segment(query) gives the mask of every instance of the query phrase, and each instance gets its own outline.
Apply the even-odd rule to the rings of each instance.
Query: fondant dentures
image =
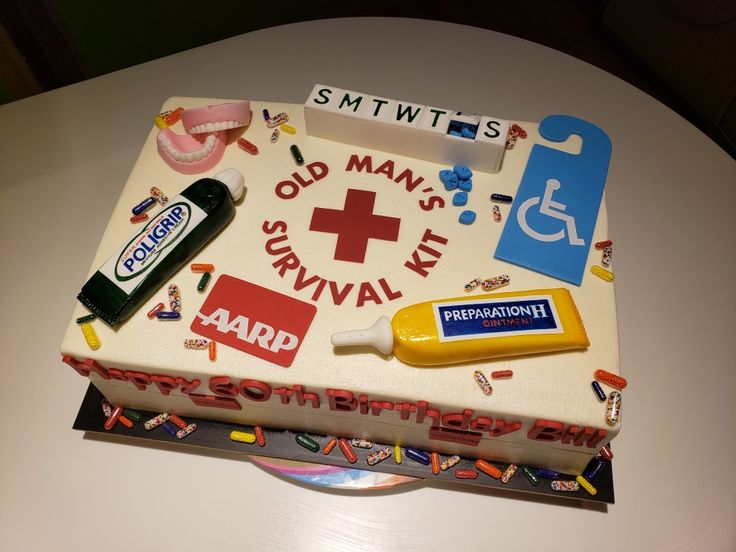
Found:
[[[181,119],[185,129],[188,134],[196,134],[226,130],[245,126],[249,124],[251,117],[250,101],[244,101],[242,102],[228,103],[184,110],[181,115]]]
[[[157,145],[158,151],[163,160],[173,169],[184,174],[197,174],[210,170],[222,159],[227,143],[227,132],[223,130],[205,135],[181,135],[174,133],[170,128],[160,129],[157,138]]]

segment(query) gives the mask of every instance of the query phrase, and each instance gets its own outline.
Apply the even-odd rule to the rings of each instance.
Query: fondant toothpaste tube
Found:
[[[241,198],[244,188],[244,179],[241,173],[234,169],[227,169],[210,178],[204,178],[196,181],[175,197],[160,212],[153,216],[147,225],[123,244],[92,276],[82,288],[77,298],[95,314],[109,324],[113,326],[129,317],[200,249],[232,219],[235,213],[234,202]]]
[[[495,358],[586,348],[589,344],[586,332],[570,293],[567,289],[557,288],[503,293],[429,301],[401,308],[390,320],[384,315],[371,328],[335,333],[332,337],[333,346],[370,345],[386,355],[392,353],[405,363],[422,366],[437,366]]]

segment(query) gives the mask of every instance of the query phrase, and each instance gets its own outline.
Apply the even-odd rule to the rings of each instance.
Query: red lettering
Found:
[[[369,301],[373,301],[377,304],[383,304],[379,296],[373,287],[369,282],[362,282],[360,285],[356,307],[360,307],[364,306],[365,302]]]
[[[467,429],[469,426],[470,420],[473,414],[473,409],[465,409],[462,414],[456,413],[445,414],[442,418],[442,425],[458,429]]]
[[[276,237],[271,238],[266,242],[265,247],[266,252],[274,256],[283,254],[292,251],[291,246],[287,245],[277,249],[273,247],[277,243],[288,240],[288,235],[284,234]]]
[[[126,370],[124,373],[125,378],[136,386],[140,390],[146,390],[147,386],[151,384],[151,376],[146,373],[136,371],[132,371]]]
[[[267,401],[270,397],[272,392],[271,388],[267,383],[256,380],[246,379],[240,382],[239,386],[241,394],[245,397],[256,402],[262,402]]]
[[[181,377],[177,377],[176,380],[179,385],[181,385],[181,392],[184,394],[191,394],[196,388],[200,386],[201,382],[199,379],[193,379],[191,382]]]
[[[420,207],[422,210],[429,211],[433,210],[435,207],[440,208],[444,208],[445,204],[444,198],[437,196],[432,196],[427,199],[422,198],[419,202]]]
[[[300,266],[295,279],[294,287],[295,291],[299,291],[304,288],[322,279],[319,276],[315,275],[307,279],[304,278],[306,273],[306,269],[304,266]]]
[[[385,174],[389,179],[393,179],[394,163],[392,160],[387,160],[376,169],[373,173],[376,174]]]
[[[332,295],[333,303],[336,305],[341,305],[344,300],[347,296],[350,291],[355,285],[351,283],[347,283],[342,289],[338,291],[337,284],[333,281],[329,281],[330,289]]]
[[[365,169],[368,173],[372,172],[372,156],[365,156],[361,159],[358,158],[358,155],[352,154],[350,158],[346,167],[345,172],[357,169],[358,172],[361,172]]]
[[[527,438],[536,440],[552,442],[558,440],[562,437],[564,430],[564,425],[560,422],[537,419],[533,427],[527,432]]]
[[[497,418],[495,426],[490,432],[491,437],[497,437],[519,430],[521,427],[521,422],[514,422],[508,423],[504,420]]]
[[[290,253],[272,263],[272,266],[278,270],[280,277],[283,278],[287,270],[295,269],[300,266],[300,262],[297,256],[292,252]]]
[[[287,180],[279,182],[276,186],[275,192],[278,197],[282,199],[291,199],[297,196],[299,190],[298,186],[294,182]]]
[[[296,402],[300,406],[304,406],[307,400],[311,401],[312,405],[312,408],[319,408],[320,404],[319,397],[315,393],[307,392],[303,392],[303,385],[294,385],[293,390]]]
[[[394,403],[387,401],[370,401],[371,413],[374,416],[379,416],[382,410],[394,410]]]
[[[239,394],[239,390],[238,386],[230,382],[230,377],[226,376],[210,377],[209,384],[209,389],[218,396],[233,397],[237,396]]]
[[[193,394],[188,394],[189,398],[198,406],[222,408],[236,410],[241,410],[242,408],[239,402],[235,398],[214,396],[215,395]]]
[[[107,371],[109,378],[109,379],[113,379],[121,381],[126,381],[127,383],[127,379],[124,374],[124,371],[116,368],[109,368]]]
[[[400,413],[400,418],[403,420],[409,420],[410,414],[416,411],[416,405],[409,403],[396,403],[394,409]]]
[[[399,184],[403,180],[405,180],[405,187],[406,191],[411,192],[420,184],[424,181],[423,177],[419,176],[416,180],[412,180],[413,176],[413,172],[409,169],[405,169],[402,173],[398,175],[394,181]]]
[[[412,258],[410,261],[406,261],[404,265],[411,270],[423,277],[427,277],[429,271],[425,269],[431,268],[435,266],[437,262],[436,260],[422,261],[419,256],[416,250],[412,252]]]
[[[402,297],[402,292],[398,291],[394,292],[384,278],[379,278],[378,282],[381,288],[389,301],[397,299]]]
[[[157,386],[162,395],[168,396],[170,392],[178,388],[178,384],[176,378],[168,376],[154,374],[151,377],[152,382]]]
[[[328,397],[328,405],[330,410],[337,411],[354,411],[358,407],[357,402],[353,397],[353,393],[345,390],[327,389],[326,393]]]
[[[280,396],[281,404],[289,404],[293,393],[293,390],[283,387],[273,389],[273,392]]]
[[[287,223],[279,220],[272,223],[268,221],[264,221],[262,227],[262,231],[267,234],[272,234],[279,231],[285,233],[287,229]]]
[[[471,429],[482,431],[488,431],[490,432],[493,427],[493,419],[488,417],[480,416],[471,421],[470,424]]]
[[[432,425],[439,426],[441,417],[439,411],[435,409],[428,409],[429,403],[425,401],[417,401],[417,408],[416,423],[420,424],[424,422],[425,418],[429,417],[432,421]]]

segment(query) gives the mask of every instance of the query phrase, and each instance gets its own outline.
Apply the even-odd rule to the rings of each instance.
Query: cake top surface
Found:
[[[591,244],[583,283],[575,286],[492,257],[504,225],[492,216],[491,193],[515,196],[534,143],[574,153],[581,142],[574,136],[563,144],[550,144],[539,135],[536,124],[519,123],[529,135],[506,152],[500,173],[474,172],[467,206],[453,206],[453,193],[443,188],[438,172],[452,167],[308,136],[305,131],[303,105],[253,101],[250,126],[232,131],[222,159],[208,174],[190,176],[173,171],[156,152],[156,127],[149,134],[112,215],[90,269],[91,276],[138,228],[130,223],[130,209],[148,196],[152,185],[173,197],[197,179],[234,167],[245,176],[246,191],[231,222],[190,261],[216,265],[207,291],[195,291],[201,275],[190,271],[188,262],[171,280],[182,292],[182,320],[173,323],[147,319],[145,307],[115,329],[100,322],[95,325],[103,347],[91,352],[74,320],[89,312],[77,303],[61,346],[62,353],[81,358],[104,359],[107,365],[161,373],[172,372],[255,379],[280,384],[356,390],[378,399],[395,400],[419,398],[438,405],[452,404],[509,415],[555,417],[582,424],[599,424],[601,417],[588,406],[595,401],[589,386],[595,369],[618,373],[618,340],[614,286],[590,273],[590,267],[599,262]],[[563,287],[569,289],[591,342],[588,349],[496,359],[434,368],[412,366],[368,348],[341,350],[332,348],[329,336],[338,331],[371,326],[381,315],[390,317],[400,308],[421,302],[466,295],[463,288],[472,279],[509,275],[511,283],[500,291],[520,291]],[[288,368],[229,346],[220,346],[216,362],[210,362],[205,354],[183,348],[183,340],[200,337],[191,328],[204,302],[219,297],[226,308],[229,300],[260,302],[271,317],[301,317],[304,336]],[[514,370],[514,379],[502,382],[490,398],[479,391],[472,374],[476,370]],[[275,144],[259,113],[266,107],[272,114],[286,112],[296,135],[282,134]],[[170,98],[161,110],[207,106],[227,99]],[[598,213],[593,242],[609,239],[605,200]],[[241,136],[259,147],[258,155],[247,154],[234,143]],[[462,210],[476,211],[477,220],[468,226],[457,221]],[[151,306],[168,300],[165,285],[149,300]],[[297,167],[289,147],[298,144],[305,163]],[[502,216],[508,215],[508,205],[499,205]]]

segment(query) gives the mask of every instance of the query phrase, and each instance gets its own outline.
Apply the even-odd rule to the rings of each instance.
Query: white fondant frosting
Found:
[[[102,344],[96,352],[89,349],[74,319],[88,312],[77,303],[61,345],[61,353],[79,361],[92,358],[102,367],[202,382],[194,393],[213,395],[220,389],[212,381],[236,384],[246,380],[265,383],[269,389],[288,388],[293,394],[274,392],[264,402],[239,394],[240,411],[199,405],[178,388],[165,395],[153,383],[140,390],[132,382],[91,373],[90,378],[113,404],[242,423],[291,428],[414,446],[429,450],[546,467],[578,474],[598,449],[617,434],[619,427],[606,425],[606,404],[599,402],[590,386],[596,368],[619,374],[617,319],[613,286],[589,273],[599,253],[592,249],[580,288],[492,258],[503,224],[493,221],[490,193],[515,195],[533,144],[542,141],[535,124],[520,123],[529,135],[505,153],[501,170],[495,174],[475,172],[467,206],[454,207],[437,174],[451,167],[306,135],[303,105],[251,101],[255,114],[267,108],[271,114],[287,112],[297,135],[284,134],[276,144],[268,142],[272,132],[260,117],[253,117],[249,128],[233,130],[222,160],[208,174],[189,176],[172,171],[156,152],[157,129],[152,129],[119,199],[89,271],[90,275],[137,230],[130,222],[130,211],[155,185],[171,198],[197,179],[234,167],[245,176],[247,190],[231,223],[190,261],[216,265],[207,292],[195,291],[201,275],[184,266],[169,283],[177,283],[182,293],[182,320],[174,323],[147,319],[145,307],[115,330],[98,320],[93,323]],[[339,331],[371,326],[381,315],[391,317],[399,308],[428,300],[460,296],[469,280],[508,274],[512,282],[500,291],[569,287],[591,343],[587,349],[433,368],[414,367],[369,348],[333,349],[329,336]],[[232,276],[315,306],[317,310],[289,368],[220,343],[216,362],[209,361],[206,351],[184,349],[184,339],[199,337],[189,328],[220,275]],[[417,421],[418,400],[445,415],[471,410],[470,416],[522,423],[518,430],[494,437],[480,424],[478,445],[431,439],[431,420]],[[359,192],[364,205],[373,201],[368,213],[388,218],[360,220],[354,213],[343,226],[372,234],[379,228],[382,236],[368,238],[362,263],[354,245],[339,253],[337,233],[310,228],[317,213],[339,213],[346,209],[348,190]],[[527,438],[537,419],[608,432],[594,448]],[[330,410],[328,390],[347,391],[368,397],[368,414]],[[512,379],[492,380],[493,394],[487,397],[474,381],[473,371],[481,369],[489,379],[493,370],[514,370]],[[229,101],[199,98],[170,98],[161,109],[188,108]],[[593,241],[608,239],[605,201],[599,213]],[[247,154],[234,143],[241,136],[259,147],[259,155]],[[463,208],[479,214],[474,224],[466,226],[457,222]],[[297,167],[288,148],[298,144],[306,163]],[[167,301],[166,285],[149,300],[150,306]],[[574,152],[578,146],[574,139],[556,148]],[[407,402],[407,420],[393,406]],[[317,409],[305,393],[317,394],[320,404]],[[302,404],[298,404],[296,386],[301,384]],[[500,205],[504,217],[510,206]],[[378,401],[373,412],[369,401]]]

